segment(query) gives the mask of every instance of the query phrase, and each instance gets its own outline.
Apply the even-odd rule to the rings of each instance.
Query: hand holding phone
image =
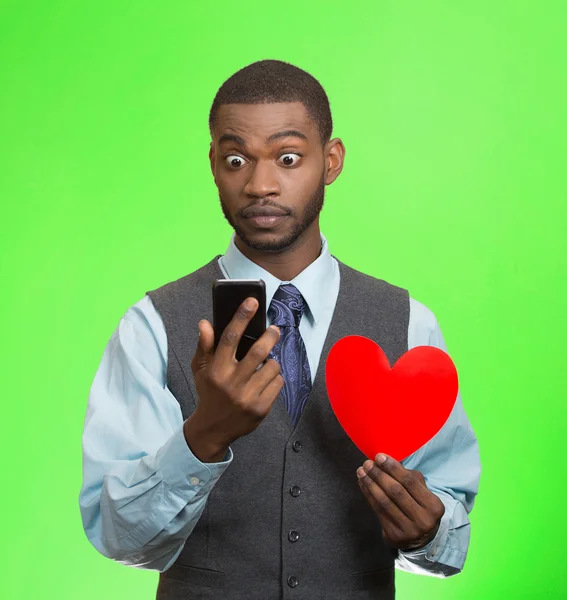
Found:
[[[218,340],[218,345],[215,352],[215,338],[213,326],[206,319],[199,322],[200,338],[191,365],[198,396],[197,407],[184,426],[185,438],[194,455],[203,462],[217,462],[222,460],[233,441],[253,431],[267,415],[284,384],[284,380],[280,373],[280,365],[276,360],[267,358],[270,352],[279,339],[280,332],[276,326],[270,326],[252,345],[240,362],[236,358],[238,345],[251,320],[257,312],[259,305],[257,298],[249,298],[251,305],[247,306],[246,301],[241,304]]]

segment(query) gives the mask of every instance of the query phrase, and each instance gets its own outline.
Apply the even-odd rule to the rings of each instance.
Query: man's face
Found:
[[[211,166],[219,194],[223,214],[242,242],[255,250],[276,253],[291,247],[317,219],[324,203],[325,181],[325,156],[317,127],[308,117],[303,103],[255,104],[257,105],[235,104],[224,105],[219,108],[210,153]],[[254,219],[254,213],[268,210],[281,213],[281,216],[266,216]]]

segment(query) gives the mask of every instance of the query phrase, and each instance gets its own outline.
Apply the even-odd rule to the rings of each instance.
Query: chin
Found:
[[[241,238],[243,243],[255,250],[268,253],[276,253],[281,252],[287,249],[292,245],[293,241],[290,243],[287,239],[280,235],[280,236],[272,234],[267,235],[265,234],[260,234],[260,235],[243,239]]]
[[[254,250],[267,253],[278,253],[286,250],[294,244],[299,236],[298,232],[294,230],[286,232],[277,232],[272,230],[260,231],[255,231],[249,234],[238,229],[235,232],[243,243]]]

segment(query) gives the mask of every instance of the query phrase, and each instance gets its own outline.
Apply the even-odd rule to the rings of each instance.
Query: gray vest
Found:
[[[338,261],[340,272],[340,290],[311,393],[295,430],[280,397],[276,399],[269,413],[257,429],[232,443],[234,458],[209,495],[203,513],[174,565],[160,576],[157,598],[163,600],[289,600],[390,600],[395,597],[394,562],[398,552],[383,539],[380,523],[357,485],[356,469],[367,459],[347,436],[332,411],[325,386],[325,362],[331,347],[343,336],[361,335],[374,340],[382,347],[392,364],[408,349],[409,293],[405,290],[357,271]],[[199,270],[148,293],[165,326],[168,342],[167,385],[180,404],[184,420],[188,418],[196,407],[197,395],[191,368],[191,360],[197,344],[199,319],[212,320],[212,284],[215,278],[225,278],[218,264],[219,255]]]

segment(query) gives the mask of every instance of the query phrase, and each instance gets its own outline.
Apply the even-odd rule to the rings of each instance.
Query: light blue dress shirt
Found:
[[[185,441],[180,405],[167,387],[167,337],[160,315],[147,295],[126,311],[105,349],[90,391],[82,441],[83,457],[83,482],[79,500],[84,529],[89,540],[100,553],[122,564],[163,572],[173,564],[202,513],[209,493],[231,463],[233,456],[230,447],[223,462],[204,464],[194,456]],[[480,465],[477,441],[459,395],[449,419],[436,436],[402,463],[406,468],[422,471],[429,488],[444,502],[445,510],[437,535],[426,547],[417,551],[400,553],[395,567],[410,572],[440,577],[453,576],[463,568],[470,539],[469,514],[478,490]],[[340,273],[336,260],[330,255],[326,238],[321,233],[322,249],[319,257],[291,281],[305,298],[308,307],[299,326],[306,348],[313,381],[339,292]],[[233,234],[227,251],[218,261],[225,278],[260,278],[265,281],[268,307],[281,281],[245,257],[236,247]],[[447,351],[439,326],[432,312],[411,297],[407,347],[430,345]]]

